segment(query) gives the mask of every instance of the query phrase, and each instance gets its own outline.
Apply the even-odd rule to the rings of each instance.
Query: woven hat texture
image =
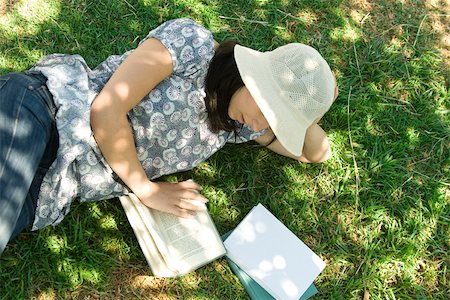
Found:
[[[307,128],[328,111],[334,99],[335,79],[328,64],[316,49],[299,43],[292,43],[280,47],[272,51],[260,52],[236,44],[234,52],[237,65],[243,81],[280,142],[288,151],[297,156],[301,155]]]

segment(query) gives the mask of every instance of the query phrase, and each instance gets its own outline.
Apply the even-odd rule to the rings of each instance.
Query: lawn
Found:
[[[261,202],[326,262],[327,266],[315,283],[320,292],[312,299],[448,299],[450,292],[450,227],[449,130],[450,4],[449,0],[354,0],[350,1],[332,0],[163,0],[22,0],[0,0],[0,74],[28,69],[43,55],[54,53],[74,53],[82,55],[92,69],[110,54],[119,54],[136,46],[149,30],[166,20],[181,17],[192,18],[211,30],[218,41],[231,38],[258,50],[269,50],[289,42],[302,42],[316,47],[328,61],[336,75],[340,91],[338,99],[321,122],[333,143],[333,158],[322,164],[302,164],[278,156],[254,144],[230,145],[190,172],[169,176],[161,180],[193,179],[204,186],[203,192],[209,199],[209,210],[220,232],[224,233],[236,226],[254,205]],[[73,205],[70,214],[59,226],[21,234],[17,240],[9,244],[0,259],[0,299],[249,299],[223,258],[183,277],[172,279],[153,278],[118,200]]]

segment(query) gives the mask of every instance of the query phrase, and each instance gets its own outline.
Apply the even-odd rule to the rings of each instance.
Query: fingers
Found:
[[[169,212],[179,217],[186,218],[193,218],[196,212],[198,212],[203,211],[207,209],[205,204],[202,202],[195,200],[194,200],[183,199],[178,202],[178,204],[172,207]]]
[[[189,199],[181,199],[178,204],[177,206],[181,209],[191,211],[202,211],[206,210],[206,206],[205,203],[197,200]]]
[[[201,186],[192,180],[185,180],[187,181],[180,182],[177,184],[181,187],[186,189],[190,189],[198,191],[199,191],[203,188]]]
[[[190,180],[178,183],[179,186],[184,189],[180,194],[180,198],[183,199],[197,200],[203,203],[207,203],[208,199],[201,195],[199,191],[201,190],[201,186],[193,181],[191,180]]]
[[[181,200],[178,204],[176,208],[175,208],[179,213],[184,214],[194,215],[196,212],[205,211],[206,207],[205,203],[199,201],[193,200]]]
[[[184,199],[189,200],[194,200],[203,203],[207,203],[208,201],[208,199],[204,197],[204,196],[197,192],[192,190],[184,190],[177,196],[182,200]]]
[[[140,198],[144,204],[152,208],[170,213],[180,217],[188,218],[192,217],[197,212],[206,210],[206,205],[204,204],[208,201],[204,196],[200,194],[201,186],[192,181],[184,181],[179,183],[174,183],[162,182],[156,183],[158,188],[153,189],[154,192],[146,197],[145,196]]]
[[[175,215],[185,218],[192,218],[195,213],[199,211],[203,211],[207,209],[205,203],[209,200],[200,194],[201,186],[193,181],[192,180],[188,180],[178,183],[178,184],[183,190],[180,195],[180,199],[176,206],[176,210]]]

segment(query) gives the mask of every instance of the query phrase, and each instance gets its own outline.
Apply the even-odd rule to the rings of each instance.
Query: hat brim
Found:
[[[284,148],[295,156],[300,156],[302,153],[306,131],[311,124],[300,114],[298,110],[289,103],[289,101],[284,101],[282,96],[270,75],[269,62],[269,52],[262,53],[246,47],[236,45],[234,51],[235,58],[242,80],[269,124],[272,130]]]

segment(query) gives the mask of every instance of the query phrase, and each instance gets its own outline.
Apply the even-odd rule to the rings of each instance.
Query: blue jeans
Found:
[[[47,88],[45,76],[39,73],[27,72],[23,73],[12,73],[0,76],[0,256],[8,242],[14,238],[33,222],[40,185],[45,174],[56,156],[58,145],[58,136],[55,121],[55,106],[51,95]]]

